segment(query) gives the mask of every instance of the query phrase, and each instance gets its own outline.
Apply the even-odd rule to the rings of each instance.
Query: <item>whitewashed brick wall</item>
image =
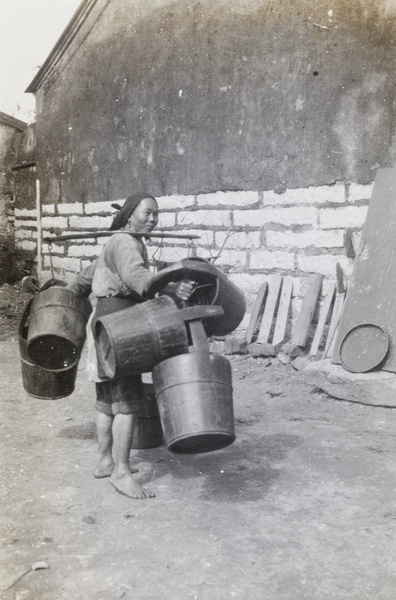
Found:
[[[246,295],[249,310],[242,326],[248,322],[250,307],[261,284],[276,273],[293,277],[293,313],[298,315],[308,273],[321,273],[325,275],[323,294],[331,280],[335,280],[335,266],[339,261],[348,279],[353,267],[353,260],[345,256],[343,238],[346,228],[352,228],[356,250],[374,184],[367,185],[338,183],[334,185],[287,190],[281,195],[273,191],[255,192],[221,192],[196,195],[159,197],[160,217],[158,229],[180,233],[191,233],[201,236],[194,243],[197,255],[206,258],[217,257],[215,262]],[[92,232],[109,229],[114,211],[111,201],[85,204],[43,205],[42,214],[43,238],[76,231]],[[53,242],[51,250],[47,242],[42,245],[42,264],[43,280],[56,276],[68,280],[83,268],[100,253],[107,238]],[[16,240],[19,246],[31,250],[36,247],[37,234],[36,211],[15,209]],[[149,248],[149,254],[158,260],[173,262],[189,256],[189,244],[183,239],[164,239],[160,245],[154,239]]]

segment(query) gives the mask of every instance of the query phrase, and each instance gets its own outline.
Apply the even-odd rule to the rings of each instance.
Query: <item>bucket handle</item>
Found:
[[[148,298],[153,298],[156,293],[162,290],[171,282],[178,282],[184,279],[194,279],[194,274],[204,274],[211,283],[216,283],[218,277],[224,277],[224,275],[215,267],[205,259],[198,257],[192,257],[194,258],[184,259],[171,265],[161,270],[152,277],[146,291]]]
[[[199,306],[187,307],[179,310],[179,314],[184,321],[192,321],[204,318],[210,318],[221,317],[224,315],[224,311],[223,307],[215,305],[197,305]]]
[[[188,324],[193,345],[193,350],[195,354],[199,355],[201,359],[209,361],[209,349],[207,337],[204,327],[200,319],[195,320],[191,320]]]
[[[22,338],[26,339],[26,336],[24,336],[24,331],[26,327],[26,324],[30,315],[33,298],[31,298],[28,302],[25,308],[19,324],[18,331],[19,336]]]

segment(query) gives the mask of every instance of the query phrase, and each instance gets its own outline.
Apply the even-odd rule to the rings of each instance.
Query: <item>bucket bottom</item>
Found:
[[[170,451],[182,453],[202,453],[221,449],[233,443],[235,439],[231,368],[229,361],[221,356],[210,356],[204,353],[191,353],[173,357],[162,362],[153,369],[153,379],[166,445]]]
[[[77,375],[78,362],[68,369],[57,372],[53,371],[48,371],[39,367],[31,361],[27,353],[27,343],[26,338],[21,335],[19,337],[19,343],[21,370],[23,387],[26,393],[30,396],[41,399],[56,400],[64,398],[72,394],[75,388],[75,383]]]
[[[235,440],[235,435],[223,432],[205,432],[201,433],[196,433],[192,435],[181,436],[168,442],[168,450],[178,453],[201,453],[215,451],[226,447],[232,444]]]
[[[56,400],[64,398],[72,394],[75,388],[75,383],[77,372],[77,364],[67,371],[55,372],[51,372],[43,370],[21,358],[21,368],[23,388],[28,395],[39,399]]]

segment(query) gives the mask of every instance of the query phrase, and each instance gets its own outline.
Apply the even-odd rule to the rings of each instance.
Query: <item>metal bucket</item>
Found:
[[[32,362],[44,370],[59,372],[63,370],[68,370],[78,362],[85,339],[86,333],[86,324],[92,308],[88,300],[79,294],[67,288],[54,286],[40,292],[33,298],[27,338],[27,353]]]
[[[209,305],[222,307],[224,314],[214,319],[202,319],[207,336],[215,335],[220,336],[226,335],[235,330],[242,321],[246,310],[246,303],[245,298],[241,290],[227,278],[225,274],[207,260],[197,257],[182,260],[158,272],[153,278],[149,285],[148,292],[149,297],[162,290],[170,281],[179,281],[183,279],[188,279],[195,282],[195,289],[186,304],[188,306]]]
[[[196,334],[191,330],[194,346],[194,352],[167,359],[156,366],[153,371],[153,381],[166,444],[169,450],[182,453],[199,453],[217,450],[232,444],[235,439],[231,365],[228,360],[220,356],[210,356],[208,351],[197,343]],[[201,327],[203,332],[203,325],[198,321],[190,324],[190,329]]]
[[[21,365],[22,382],[25,392],[30,396],[42,399],[60,399],[69,396],[74,390],[78,366],[78,362],[68,369],[58,372],[44,370],[32,363],[27,353],[27,342],[28,322],[31,309],[32,301],[31,299],[26,307],[19,326],[19,345]]]
[[[131,449],[145,449],[159,447],[163,442],[163,434],[161,422],[153,385],[151,384],[144,384],[144,388],[146,396],[143,409],[143,415],[137,417],[135,421]]]

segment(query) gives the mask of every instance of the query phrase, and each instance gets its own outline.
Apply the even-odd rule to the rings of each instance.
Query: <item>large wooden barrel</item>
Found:
[[[188,334],[182,314],[173,300],[166,295],[98,318],[96,322],[94,331],[98,360],[105,375],[111,379],[141,373],[150,372],[156,364],[166,359],[188,351]]]
[[[32,304],[27,339],[27,352],[32,362],[41,368],[46,370],[59,372],[63,370],[67,370],[78,362],[86,335],[86,324],[92,308],[88,299],[73,291],[64,287],[53,286],[38,293],[34,298]]]
[[[29,317],[31,312],[32,299],[28,302],[19,325],[19,346],[21,366],[22,381],[25,392],[30,396],[42,399],[51,400],[60,399],[69,396],[74,390],[78,366],[78,362],[74,364],[68,369],[59,372],[44,370],[33,363],[29,357],[27,351],[27,338]]]
[[[213,335],[224,336],[235,330],[242,321],[246,310],[246,303],[244,295],[240,289],[226,277],[226,275],[207,260],[197,257],[182,260],[160,271],[153,277],[148,290],[149,298],[161,291],[169,282],[187,279],[195,282],[195,290],[185,304],[189,306],[208,305],[214,305],[223,307],[224,314],[216,318],[203,319],[205,330],[208,336]]]
[[[220,356],[210,356],[202,323],[196,321],[189,324],[194,346],[194,352],[167,359],[156,366],[153,371],[153,381],[166,444],[169,450],[182,453],[199,453],[217,450],[232,444],[235,439],[231,365],[228,360]]]

